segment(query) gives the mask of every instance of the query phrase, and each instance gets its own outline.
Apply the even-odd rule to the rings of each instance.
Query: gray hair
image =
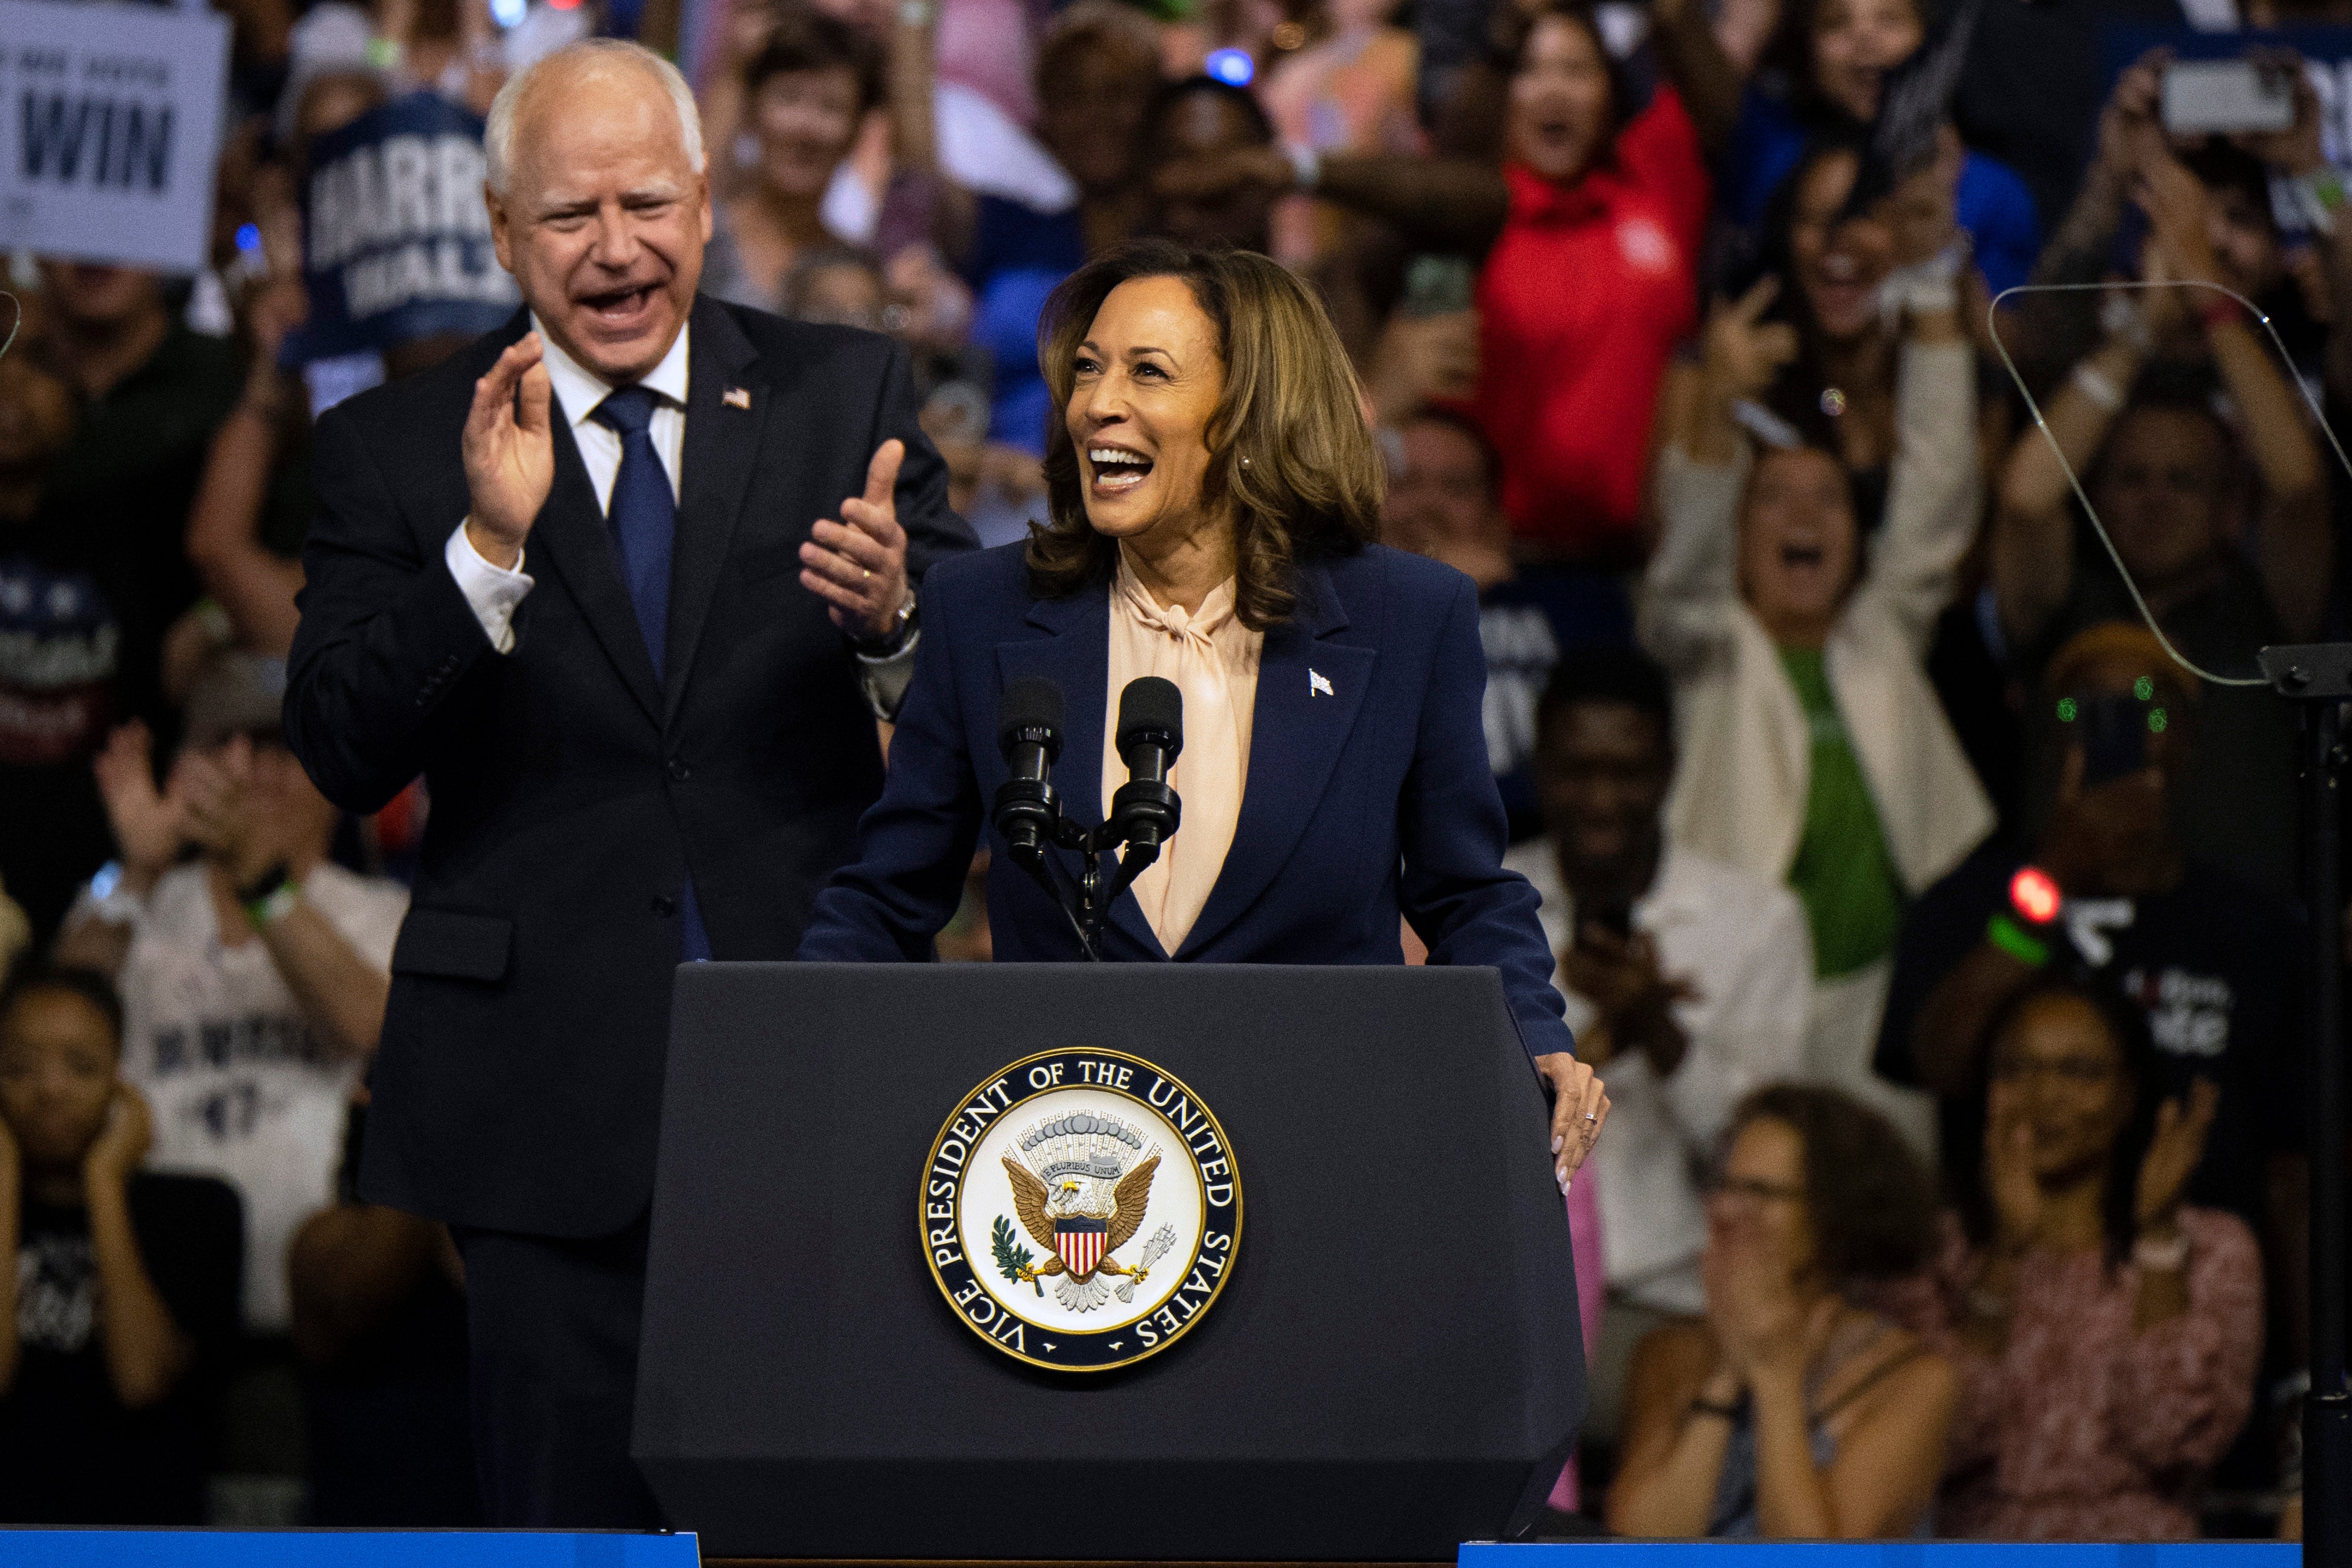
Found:
[[[706,158],[698,111],[691,89],[677,68],[659,55],[633,41],[600,37],[579,40],[544,57],[510,77],[502,86],[489,109],[485,133],[486,183],[502,198],[508,192],[516,116],[522,99],[540,74],[562,63],[593,61],[631,66],[652,73],[662,85],[677,110],[688,164],[697,174],[705,171]]]

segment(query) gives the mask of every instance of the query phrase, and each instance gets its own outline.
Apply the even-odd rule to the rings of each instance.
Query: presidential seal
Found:
[[[1243,1218],[1241,1187],[1233,1153],[1216,1119],[1184,1083],[1144,1060],[1118,1051],[1075,1050],[1046,1052],[1012,1063],[969,1092],[940,1132],[926,1166],[919,1204],[921,1239],[934,1280],[961,1321],[999,1351],[1034,1364],[1079,1373],[1106,1370],[1145,1359],[1180,1338],[1215,1301],[1232,1267]]]

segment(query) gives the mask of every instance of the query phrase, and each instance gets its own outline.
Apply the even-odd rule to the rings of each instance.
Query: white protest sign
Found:
[[[76,4],[47,0],[0,0],[0,248],[180,272],[196,271],[208,261],[216,160],[226,94],[230,22],[222,15],[124,4]]]

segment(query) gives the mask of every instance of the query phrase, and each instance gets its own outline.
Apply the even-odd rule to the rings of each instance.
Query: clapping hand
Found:
[[[469,542],[485,559],[502,568],[514,569],[535,520],[551,489],[554,470],[551,386],[540,335],[532,331],[507,349],[477,385],[462,439],[463,462],[468,486],[470,509],[466,523]]]
[[[820,519],[812,526],[812,539],[800,547],[802,585],[827,601],[833,623],[853,636],[874,641],[890,635],[908,600],[907,536],[895,515],[895,489],[907,448],[896,438],[882,443],[870,462],[864,495],[844,500],[841,521]]]
[[[1990,1086],[1984,1154],[1985,1179],[1992,1206],[1997,1249],[2013,1255],[2026,1250],[2037,1240],[2044,1203],[2033,1160],[2033,1133],[2022,1092],[2017,1084],[1996,1078]]]
[[[152,769],[152,736],[142,721],[133,720],[115,729],[93,760],[93,770],[124,869],[141,881],[151,882],[170,869],[189,840],[184,807],[175,789],[168,793],[157,789]]]
[[[1632,932],[1622,936],[1593,921],[1581,924],[1575,943],[1558,956],[1562,984],[1593,1004],[1606,1028],[1599,1031],[1613,1043],[1639,1045],[1649,1052],[1654,1068],[1663,1076],[1679,1065],[1686,1040],[1671,1025],[1671,1005],[1697,998],[1696,988],[1686,979],[1664,976],[1654,939],[1646,933]],[[1594,1065],[1605,1065],[1605,1059],[1593,1056]]]
[[[1707,1321],[1725,1367],[1745,1385],[1760,1371],[1801,1372],[1825,1337],[1839,1308],[1833,1294],[1806,1307],[1799,1297],[1787,1263],[1756,1240],[1726,1235],[1719,1228],[1711,1238],[1702,1260]]]
[[[177,781],[183,786],[190,834],[210,862],[221,868],[234,885],[241,887],[258,879],[278,858],[278,846],[267,831],[252,792],[253,758],[250,740],[238,736],[215,753],[193,753],[186,758]]]
[[[2164,1234],[2172,1230],[2188,1181],[2200,1162],[2217,1113],[2221,1089],[2210,1079],[2199,1078],[2192,1083],[2185,1105],[2179,1097],[2166,1100],[2158,1108],[2155,1132],[2138,1172],[2135,1212],[2137,1229],[2143,1234]]]

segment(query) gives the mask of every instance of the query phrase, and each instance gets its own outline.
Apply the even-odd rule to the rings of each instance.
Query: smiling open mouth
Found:
[[[1817,569],[1824,563],[1825,552],[1822,547],[1791,544],[1781,547],[1780,555],[1784,567],[1794,569]]]
[[[600,321],[614,325],[626,325],[643,315],[659,287],[658,284],[649,282],[612,290],[579,296],[577,301]]]
[[[1152,460],[1139,453],[1120,447],[1098,446],[1087,448],[1087,456],[1093,470],[1093,483],[1098,490],[1116,492],[1134,487],[1141,483],[1153,468]]]

